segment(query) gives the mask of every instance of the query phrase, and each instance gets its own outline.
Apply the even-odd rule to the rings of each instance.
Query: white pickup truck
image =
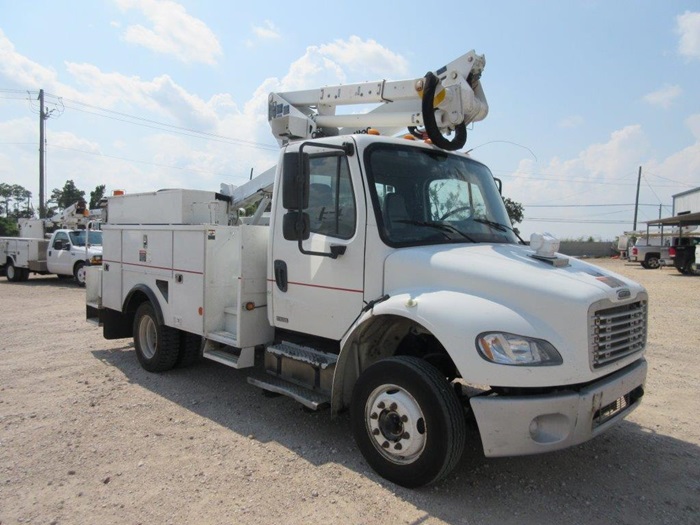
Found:
[[[8,281],[15,282],[26,281],[31,273],[46,274],[57,274],[59,278],[74,277],[75,281],[81,286],[85,284],[85,267],[92,264],[101,264],[102,256],[102,234],[101,230],[81,229],[60,229],[53,232],[50,239],[22,237],[6,237],[0,238],[0,270],[4,271]]]

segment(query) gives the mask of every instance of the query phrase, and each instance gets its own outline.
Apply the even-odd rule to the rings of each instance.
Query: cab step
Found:
[[[278,377],[259,372],[248,376],[247,380],[250,384],[258,387],[266,391],[284,395],[293,399],[312,410],[319,410],[330,406],[330,395],[295,384]]]
[[[216,348],[217,344],[210,341],[206,341],[203,357],[237,369],[248,368],[254,366],[255,356],[255,351],[254,347],[249,347],[234,351],[220,347]]]
[[[331,393],[333,377],[337,360],[337,355],[294,343],[288,342],[282,342],[267,347],[264,356],[264,368],[270,374],[279,378],[302,386],[314,391]]]

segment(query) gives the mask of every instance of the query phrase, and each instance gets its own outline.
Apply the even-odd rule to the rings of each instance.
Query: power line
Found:
[[[177,169],[185,171],[189,171],[205,173],[221,176],[230,176],[232,175],[195,168],[156,163],[112,155],[73,148],[51,144],[49,144],[49,149],[56,148],[80,153],[84,154],[130,162],[141,164],[167,168]]]
[[[204,139],[262,149],[274,151],[278,150],[277,146],[263,144],[261,143],[239,139],[218,134],[175,125],[162,122],[105,108],[98,106],[60,97],[56,95],[49,95],[53,97],[68,103],[67,108],[102,117],[135,125],[190,137]],[[89,108],[97,111],[91,111],[84,108]]]

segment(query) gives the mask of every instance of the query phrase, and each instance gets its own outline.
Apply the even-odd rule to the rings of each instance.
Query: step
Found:
[[[338,355],[321,352],[312,348],[289,342],[282,342],[275,345],[268,346],[266,350],[269,354],[280,357],[284,357],[308,364],[315,368],[324,370],[335,365]]]
[[[251,384],[264,390],[284,395],[293,399],[310,409],[317,410],[330,406],[330,396],[326,394],[297,385],[281,378],[260,372],[248,376],[247,381]]]
[[[237,335],[236,333],[224,330],[213,332],[206,335],[206,339],[208,339],[228,346],[237,347],[238,344],[237,339]]]
[[[252,347],[241,349],[239,354],[223,349],[209,349],[205,347],[203,354],[205,358],[218,362],[236,369],[247,368],[254,366],[255,349]]]

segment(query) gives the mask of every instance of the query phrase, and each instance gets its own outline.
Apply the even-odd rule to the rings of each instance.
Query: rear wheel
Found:
[[[178,360],[180,345],[180,334],[176,329],[159,324],[154,308],[150,302],[144,302],[137,308],[133,326],[133,336],[137,357],[143,368],[150,372],[162,372],[173,368]]]
[[[368,368],[362,373],[354,388],[350,410],[354,437],[361,452],[372,468],[383,477],[397,484],[407,487],[417,487],[435,482],[448,474],[457,464],[462,454],[466,437],[466,420],[462,406],[451,385],[437,369],[422,359],[405,356],[397,356],[379,361]]]
[[[19,282],[20,280],[21,269],[16,268],[13,261],[9,258],[5,270],[6,277],[8,281],[13,282]]]
[[[643,264],[644,267],[648,269],[656,269],[660,267],[660,264],[659,257],[655,255],[651,255],[647,256],[645,261],[646,265]]]
[[[183,331],[180,335],[180,350],[178,359],[175,366],[182,367],[186,367],[192,365],[201,359],[201,354],[202,338],[198,335]]]
[[[29,278],[30,272],[28,268],[24,268],[20,269],[17,269],[17,270],[19,277],[19,281],[24,282],[28,280]]]

